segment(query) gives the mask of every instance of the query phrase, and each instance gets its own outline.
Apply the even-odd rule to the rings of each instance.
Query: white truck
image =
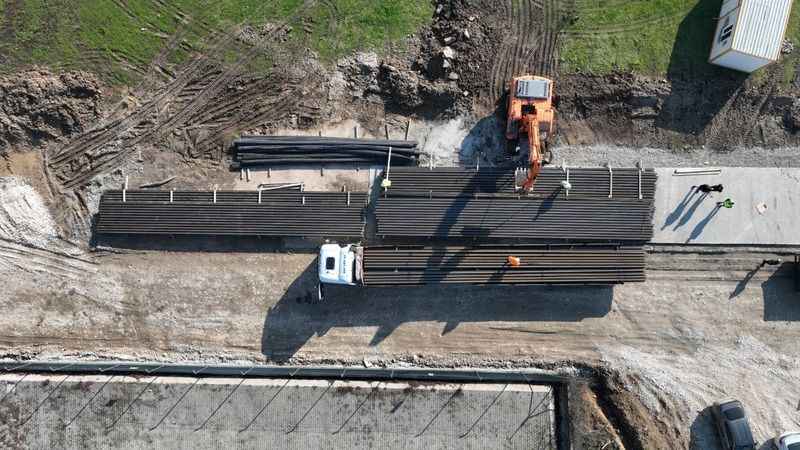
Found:
[[[319,280],[321,284],[352,285],[358,285],[362,284],[363,276],[363,247],[356,244],[325,244],[321,246],[319,257]]]
[[[416,286],[428,284],[471,284],[476,285],[499,284],[523,285],[538,284],[614,284],[645,281],[645,255],[642,248],[611,245],[555,244],[458,246],[394,245],[365,246],[351,243],[345,244],[328,243],[321,246],[318,261],[319,294],[322,301],[324,285],[368,286]]]

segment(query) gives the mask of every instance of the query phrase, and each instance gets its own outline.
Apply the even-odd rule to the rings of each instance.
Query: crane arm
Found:
[[[525,124],[529,143],[529,168],[526,179],[522,186],[523,192],[530,192],[541,170],[542,164],[542,151],[539,130],[539,124],[536,113],[534,113],[524,117]]]

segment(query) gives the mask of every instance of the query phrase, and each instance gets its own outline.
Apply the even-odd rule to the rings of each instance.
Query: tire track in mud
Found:
[[[491,84],[491,91],[492,103],[496,103],[498,99],[502,97],[508,82],[508,73],[513,61],[513,54],[520,42],[521,24],[519,19],[518,10],[515,6],[518,2],[518,0],[506,0],[502,5],[503,14],[506,18],[506,22],[510,24],[510,33],[504,37],[503,42],[492,67]],[[528,0],[519,0],[523,2]]]
[[[300,80],[291,81],[273,80],[265,80],[244,91],[238,96],[242,101],[232,102],[223,109],[217,111],[213,117],[197,119],[208,121],[199,123],[205,123],[222,118],[208,135],[193,145],[195,155],[214,155],[220,148],[221,140],[237,131],[253,128],[266,121],[281,118],[291,107],[295,110],[303,106],[296,103],[303,90],[302,86],[308,86],[313,83],[314,77],[310,76]],[[307,115],[317,115],[307,110]],[[263,97],[257,97],[255,93],[261,93]]]
[[[90,259],[50,250],[24,245],[11,241],[0,239],[0,267],[4,267],[9,270],[17,269],[26,272],[34,272],[51,274],[56,276],[82,280],[96,272],[96,264]]]
[[[584,28],[577,30],[563,30],[560,34],[573,38],[603,38],[607,36],[632,32],[641,31],[656,25],[662,25],[682,18],[687,14],[684,12],[678,12],[678,13],[666,15],[659,15],[628,21],[624,24],[611,24],[607,26],[591,28]]]
[[[261,46],[254,45],[240,55],[235,62],[227,67],[194,95],[190,97],[184,97],[185,102],[175,102],[174,96],[188,85],[206,57],[202,56],[197,58],[172,82],[153,99],[126,117],[118,121],[99,133],[93,133],[85,140],[80,137],[57,154],[51,158],[51,167],[55,172],[58,180],[66,189],[74,189],[83,185],[95,176],[113,169],[133,150],[136,145],[148,141],[157,141],[173,130],[187,123],[188,118],[211,103],[229,83],[241,75],[241,70],[252,57],[263,50]],[[116,150],[93,154],[138,126],[144,131],[126,139]],[[147,118],[158,113],[166,102],[172,111],[165,120],[155,120],[153,124],[147,123]],[[314,1],[307,0],[284,24],[298,17],[314,5]],[[238,37],[234,33],[225,33],[227,45],[218,45],[216,49],[225,48]],[[267,35],[267,40],[282,27],[275,27],[273,32]]]
[[[543,27],[544,32],[543,37],[536,60],[535,73],[551,78],[555,77],[557,69],[557,46],[560,11],[560,6],[557,0],[545,0],[543,9],[545,21]]]
[[[126,116],[112,121],[92,130],[88,131],[74,140],[54,155],[50,156],[49,161],[51,169],[57,170],[73,164],[84,155],[89,154],[112,141],[135,126],[143,121],[143,117],[148,115],[170,96],[181,90],[195,78],[201,74],[205,66],[206,58],[201,56],[191,61],[172,82],[168,84],[143,105]],[[219,41],[215,48],[220,48],[233,40],[233,36],[228,36],[228,39]]]
[[[558,65],[558,51],[559,35],[564,24],[562,18],[562,10],[571,3],[558,0],[506,0],[499,9],[509,27],[492,66],[490,86],[492,100],[494,104],[504,95],[509,80],[513,77],[525,74],[534,74],[553,78],[557,75]]]

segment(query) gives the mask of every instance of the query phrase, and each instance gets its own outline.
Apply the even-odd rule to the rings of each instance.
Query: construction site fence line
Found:
[[[7,360],[0,362],[0,373],[30,373],[72,375],[163,376],[181,376],[197,378],[217,377],[255,379],[262,378],[297,379],[357,380],[370,381],[427,381],[473,383],[515,383],[561,385],[580,377],[559,375],[544,371],[526,369],[510,370],[417,368],[384,368],[305,366],[241,365],[168,364],[155,362],[110,361],[76,361],[66,360],[50,361],[28,360]]]

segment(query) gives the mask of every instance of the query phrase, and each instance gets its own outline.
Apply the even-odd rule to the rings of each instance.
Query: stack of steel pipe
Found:
[[[127,191],[106,191],[101,198],[96,227],[97,232],[103,234],[203,235],[241,236],[357,237],[363,233],[363,210],[368,195],[364,192],[348,192],[230,191]]]
[[[645,253],[640,247],[594,246],[497,246],[463,247],[447,246],[414,248],[369,247],[364,250],[364,283],[370,285],[416,285],[436,283],[499,284],[610,284],[645,281]],[[520,265],[514,266],[509,265],[509,257],[514,257]]]
[[[655,193],[656,173],[651,169],[641,170],[634,168],[573,168],[565,169],[553,167],[547,167],[542,169],[530,194],[536,196],[545,196],[566,195],[566,191],[562,186],[562,181],[569,181],[570,186],[569,196],[587,196],[627,198],[637,198],[652,199]],[[398,167],[390,171],[391,186],[389,195],[424,195],[428,192],[439,193],[445,192],[460,193],[515,193],[515,170],[489,168],[477,170],[458,168],[441,168],[429,169],[418,167]]]
[[[416,141],[359,139],[305,136],[245,136],[233,142],[234,161],[231,167],[234,171],[244,167],[261,165],[265,166],[323,164],[371,164],[386,165],[391,148],[391,166],[416,165],[418,154]]]
[[[606,241],[647,242],[652,236],[653,200],[598,197],[550,197],[546,198],[518,195],[494,194],[454,195],[444,193],[423,197],[390,195],[379,199],[376,208],[377,234],[381,236],[409,236],[447,238],[463,237],[480,238],[521,238],[554,241]]]

